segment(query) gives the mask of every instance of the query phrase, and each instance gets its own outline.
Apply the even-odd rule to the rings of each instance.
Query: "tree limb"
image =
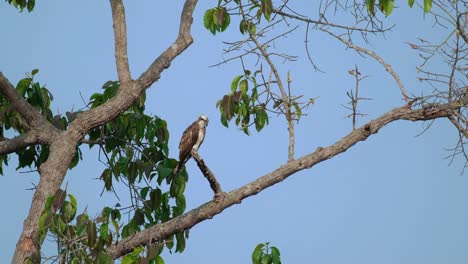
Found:
[[[464,97],[455,104],[435,104],[415,110],[411,110],[406,106],[396,108],[371,121],[365,125],[353,131],[343,138],[332,145],[325,148],[318,147],[314,152],[292,161],[289,161],[272,172],[265,175],[237,189],[227,193],[223,193],[220,198],[204,204],[180,216],[142,231],[122,240],[118,244],[111,246],[108,250],[108,254],[114,259],[124,256],[138,246],[144,246],[157,241],[162,241],[177,232],[190,229],[191,227],[220,213],[225,209],[235,204],[239,204],[243,199],[256,194],[271,186],[284,180],[295,173],[311,167],[319,163],[346,151],[360,141],[364,141],[372,135],[376,133],[382,128],[392,122],[399,120],[417,121],[430,120],[445,117],[449,117],[454,110],[468,106],[468,97]]]
[[[7,100],[9,101],[12,106],[24,119],[28,123],[32,129],[45,129],[44,125],[49,129],[56,131],[58,130],[50,124],[45,118],[28,103],[26,101],[23,97],[18,94],[15,88],[3,74],[4,73],[0,72],[0,93],[4,95]]]
[[[161,72],[169,67],[172,60],[180,54],[193,43],[193,39],[190,33],[190,29],[193,21],[192,15],[198,0],[186,0],[181,15],[181,19],[178,36],[175,42],[159,56],[143,74],[139,77],[138,82],[142,84],[146,88],[152,85],[156,81],[160,78]]]
[[[122,0],[110,0],[113,22],[115,42],[115,51],[116,63],[119,81],[122,83],[127,82],[131,80],[131,75],[129,67],[127,49],[127,39],[126,26],[125,11],[124,6]]]
[[[1,141],[0,142],[0,155],[7,154],[20,150],[28,146],[34,145],[40,143],[40,139],[39,134],[34,130],[32,130],[24,134],[22,134],[11,139],[5,139]]]
[[[204,161],[199,155],[196,151],[192,150],[191,154],[203,174],[210,184],[211,189],[213,190],[215,199],[217,199],[223,194],[222,189],[220,185],[212,171],[207,167]]]

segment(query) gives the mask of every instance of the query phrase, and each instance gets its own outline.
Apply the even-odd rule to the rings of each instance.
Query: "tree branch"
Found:
[[[468,12],[465,12],[458,15],[456,23],[457,29],[459,33],[462,37],[464,39],[465,43],[468,43],[468,36],[466,32],[465,33],[465,28],[467,24],[468,16]],[[461,23],[463,22],[461,20],[462,16],[465,16],[465,23],[464,21],[465,26],[464,27]]]
[[[36,129],[46,129],[42,126],[46,125],[48,129],[57,130],[37,111],[28,103],[26,101],[23,97],[18,94],[15,88],[3,74],[4,73],[0,72],[0,93],[4,95],[6,99],[10,102],[12,106],[24,119],[30,126],[31,128]],[[48,126],[45,124],[49,124]]]
[[[324,29],[320,29],[323,31],[329,34],[337,39],[349,47],[359,52],[365,53],[366,54],[370,56],[380,63],[392,76],[396,82],[399,87],[404,99],[408,104],[409,102],[409,96],[408,96],[405,88],[399,77],[393,69],[391,65],[386,63],[383,59],[374,52],[363,48],[343,39],[339,36],[331,32]]]
[[[217,199],[222,195],[222,189],[220,185],[212,171],[207,167],[204,161],[198,154],[196,151],[192,150],[191,154],[203,174],[210,184],[210,186],[214,193],[214,198]]]
[[[189,229],[195,225],[220,213],[225,209],[235,204],[239,204],[243,199],[256,194],[271,186],[284,180],[295,173],[311,167],[319,163],[346,151],[360,141],[364,141],[372,135],[376,133],[382,128],[392,122],[399,120],[419,121],[435,119],[445,117],[449,117],[454,110],[468,106],[468,97],[464,97],[455,104],[435,104],[415,110],[411,110],[406,106],[396,108],[371,121],[365,125],[353,131],[343,138],[332,145],[325,148],[320,147],[314,152],[292,161],[290,161],[271,172],[239,188],[228,193],[224,193],[217,199],[204,204],[180,216],[137,233],[132,236],[122,240],[117,245],[111,246],[108,250],[108,254],[114,259],[124,256],[138,246],[144,246],[154,242],[166,239],[174,233]]]
[[[122,83],[127,82],[131,80],[131,75],[129,67],[127,49],[127,39],[126,26],[125,11],[124,6],[122,0],[110,0],[113,22],[115,42],[115,51],[116,63],[119,81]]]
[[[288,125],[289,142],[288,149],[288,161],[294,160],[294,145],[295,141],[294,136],[294,121],[291,114],[291,101],[285,89],[280,75],[276,67],[270,58],[270,55],[265,51],[264,45],[260,44],[256,37],[256,35],[252,33],[248,30],[250,38],[255,44],[257,48],[260,52],[267,62],[269,66],[275,77],[276,82],[280,91],[282,99],[285,109],[285,115]],[[239,7],[242,17],[246,17],[241,3]]]
[[[175,42],[158,57],[144,73],[140,76],[138,80],[145,88],[150,86],[156,81],[160,78],[161,72],[169,67],[172,60],[180,54],[193,43],[193,39],[190,33],[190,29],[193,21],[192,15],[198,0],[186,0],[181,15],[181,19],[178,36]]]
[[[39,134],[34,130],[32,130],[24,134],[22,134],[11,139],[5,139],[0,141],[0,155],[7,154],[17,151],[26,147],[40,143],[40,139]]]

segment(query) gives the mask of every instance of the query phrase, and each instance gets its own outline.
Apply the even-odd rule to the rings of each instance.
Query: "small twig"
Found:
[[[403,96],[405,101],[409,104],[410,103],[409,96],[408,96],[403,84],[399,77],[393,69],[391,65],[386,63],[383,59],[374,52],[363,48],[343,39],[339,36],[327,30],[323,29],[320,29],[323,31],[329,34],[337,39],[349,47],[359,52],[365,53],[366,54],[370,56],[379,62],[392,76],[398,85]]]
[[[197,151],[192,150],[191,153],[192,156],[196,162],[202,173],[208,181],[210,184],[210,186],[214,193],[214,198],[215,200],[221,196],[223,192],[221,187],[215,176],[212,171],[208,168],[203,159],[198,155]]]

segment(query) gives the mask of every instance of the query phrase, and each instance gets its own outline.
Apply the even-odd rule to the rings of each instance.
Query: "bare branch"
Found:
[[[195,7],[198,1],[196,0],[186,0],[184,6],[183,11],[182,11],[180,24],[178,36],[175,42],[159,56],[145,72],[139,77],[138,81],[145,87],[151,86],[154,82],[158,80],[162,71],[170,66],[171,61],[181,53],[193,43],[193,39],[190,33],[190,29],[193,21],[192,15]]]
[[[366,54],[370,56],[379,62],[392,76],[398,85],[403,96],[405,101],[409,103],[409,96],[408,96],[405,88],[399,77],[393,69],[391,65],[386,63],[383,59],[374,52],[363,48],[352,43],[331,32],[324,29],[320,29],[323,31],[329,34],[339,40],[350,48],[351,48],[359,52],[365,53]]]
[[[464,135],[464,137],[468,138],[468,129],[463,127],[453,116],[448,116],[448,118],[457,129],[458,130]]]
[[[116,63],[119,81],[122,83],[127,82],[131,80],[131,75],[129,67],[127,49],[127,39],[126,26],[125,11],[124,6],[122,0],[110,0],[113,22],[115,42],[115,51]]]
[[[346,151],[360,141],[364,141],[372,135],[388,124],[397,120],[405,120],[414,121],[431,120],[450,116],[452,111],[464,107],[468,104],[468,97],[465,97],[456,104],[435,104],[415,110],[412,110],[405,106],[394,109],[371,121],[365,125],[353,131],[343,138],[332,145],[325,148],[320,147],[314,152],[295,160],[290,161],[271,172],[231,192],[222,194],[220,198],[204,204],[180,216],[168,221],[149,228],[124,239],[117,244],[110,247],[107,253],[114,259],[118,258],[130,252],[135,248],[139,246],[143,246],[166,239],[174,233],[189,229],[195,225],[205,220],[210,219],[232,205],[238,204],[244,199],[260,192],[267,188],[284,180],[295,173],[311,167],[319,163]]]
[[[196,151],[192,150],[191,154],[203,174],[210,184],[210,186],[214,193],[214,198],[217,199],[223,194],[222,189],[214,174],[212,172],[206,165],[204,161],[199,155]]]

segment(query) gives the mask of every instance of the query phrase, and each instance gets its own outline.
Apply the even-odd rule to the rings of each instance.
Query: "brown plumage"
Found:
[[[192,150],[197,151],[203,142],[205,136],[206,128],[208,124],[208,119],[205,115],[201,115],[200,117],[187,128],[185,130],[182,135],[179,145],[179,163],[175,169],[173,174],[177,174],[180,170],[191,157]]]

